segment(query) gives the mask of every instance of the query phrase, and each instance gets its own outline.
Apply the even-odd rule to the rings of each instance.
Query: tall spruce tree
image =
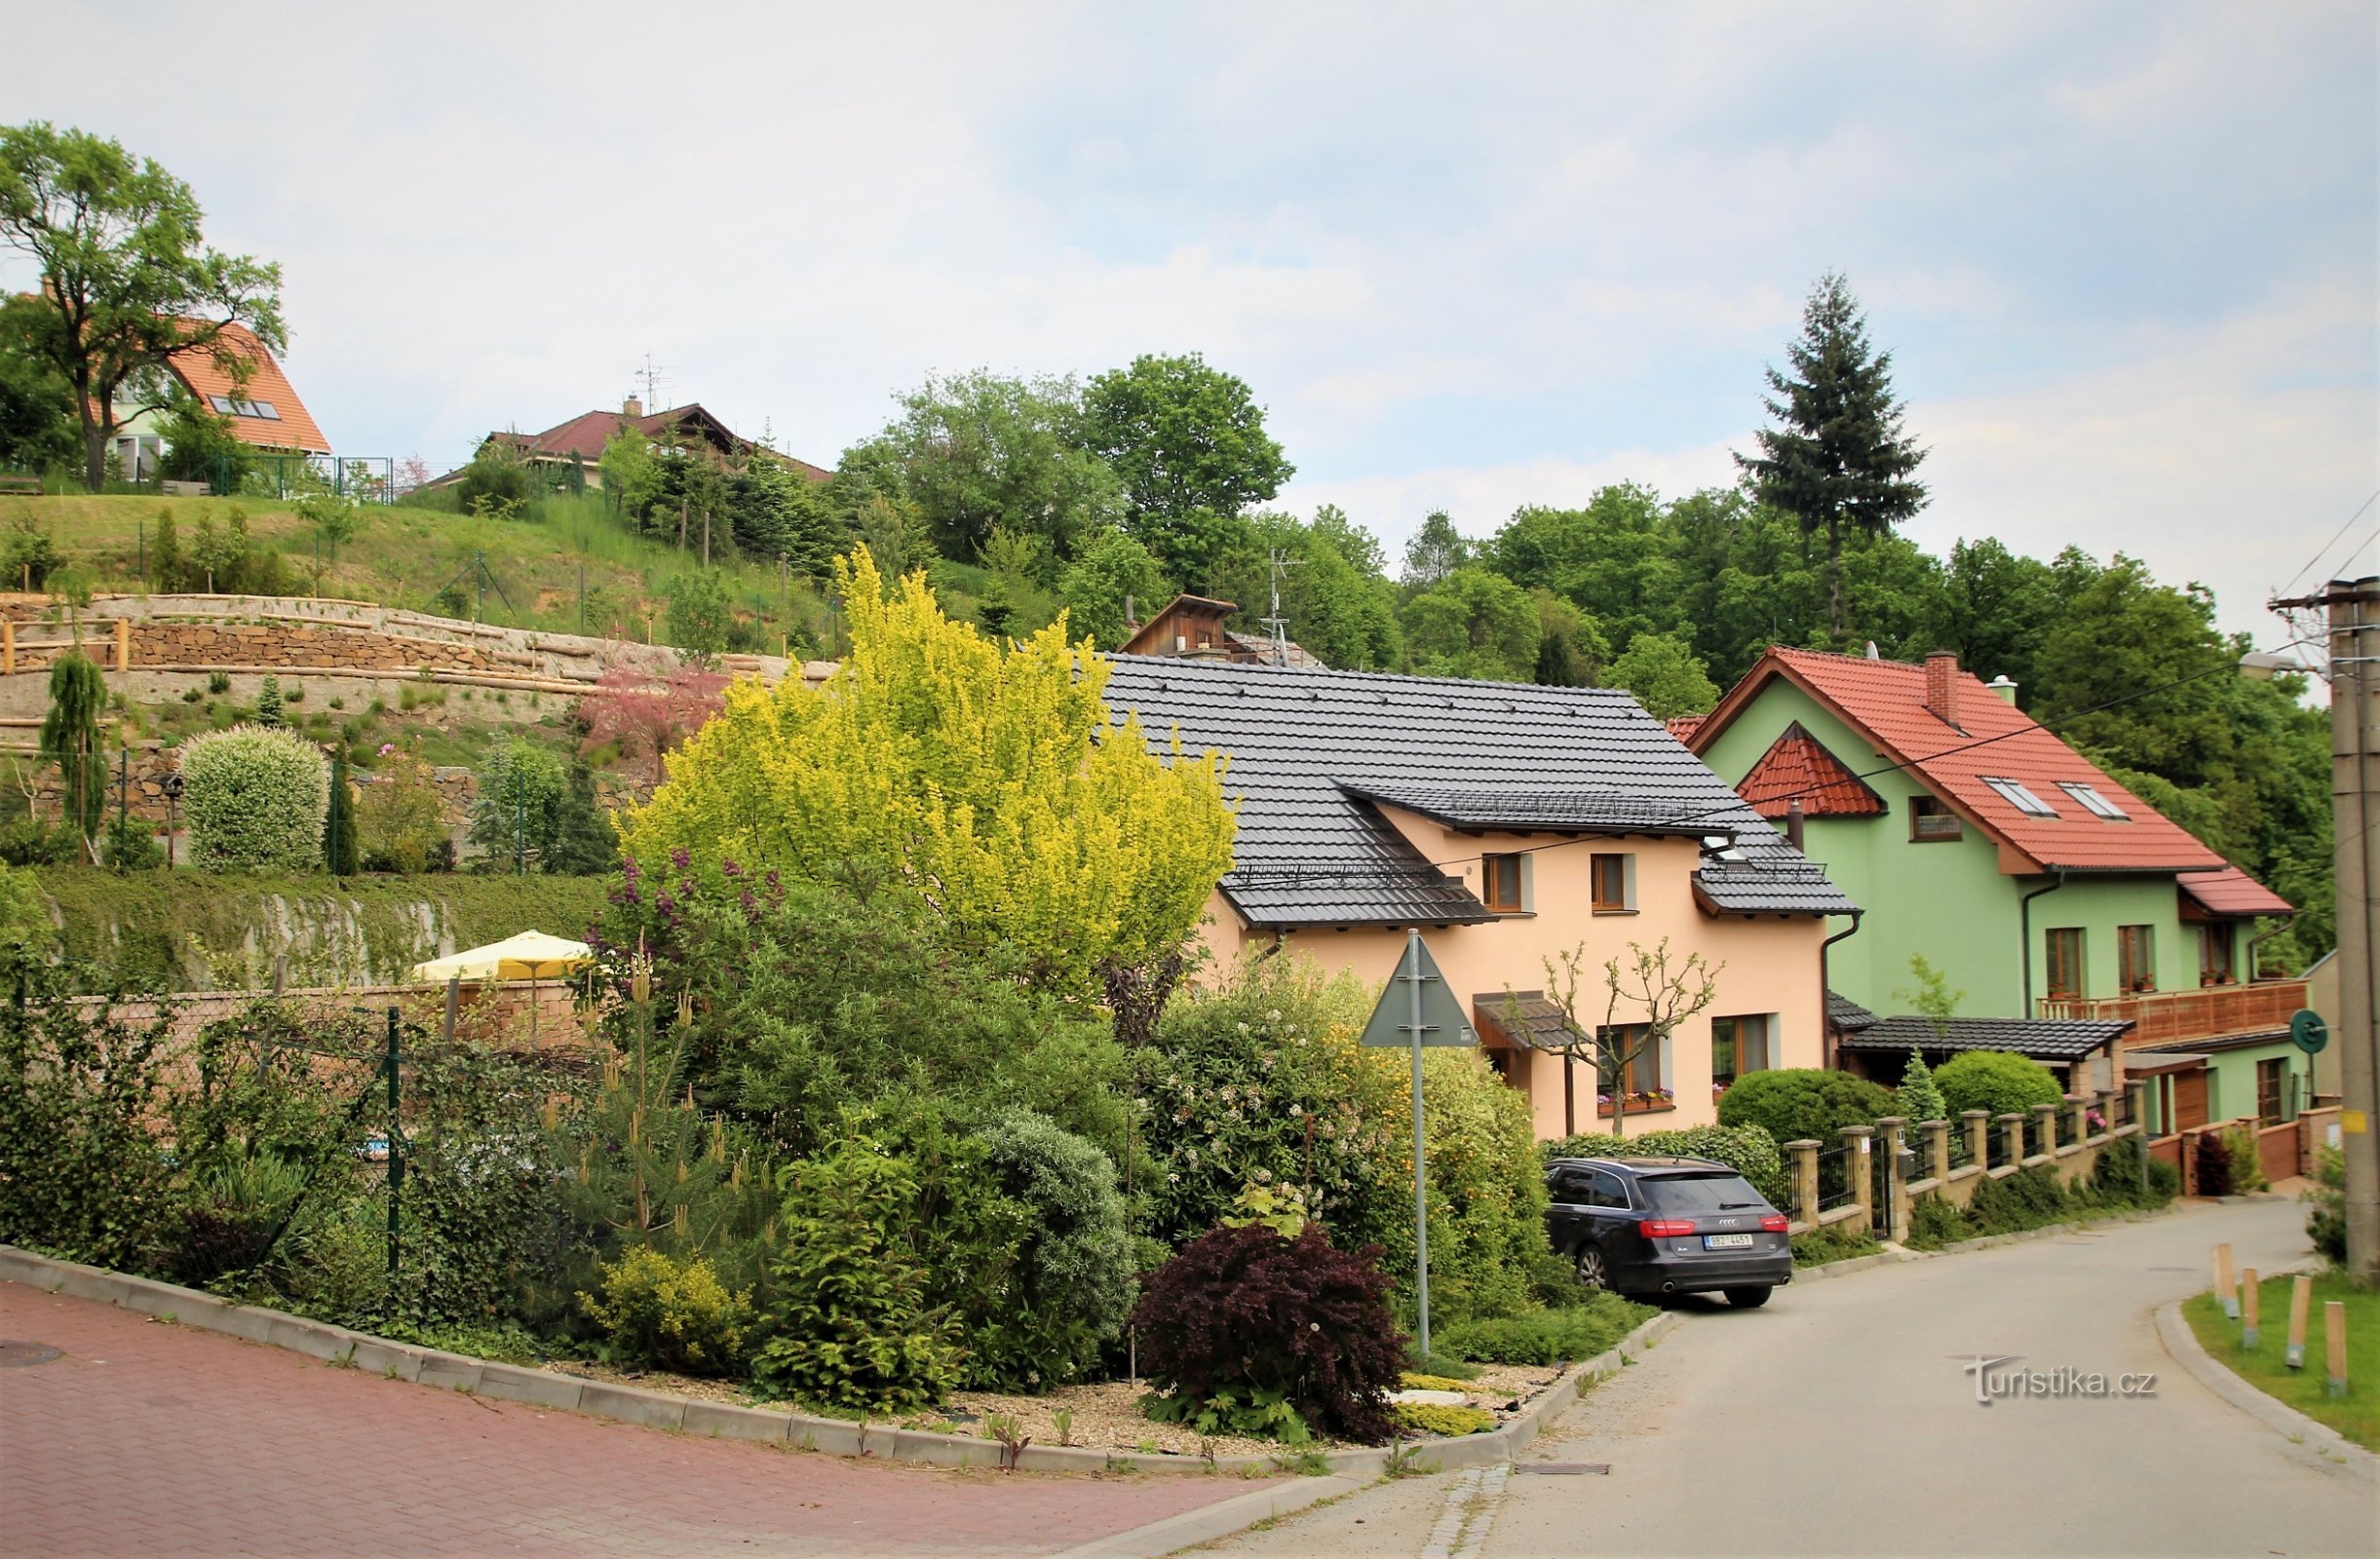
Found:
[[[350,777],[348,752],[343,743],[333,758],[330,786],[330,812],[325,831],[326,863],[333,877],[354,876],[360,870],[361,855],[355,805],[356,798]]]
[[[78,650],[68,650],[56,660],[50,681],[50,707],[40,729],[39,749],[42,760],[59,766],[62,820],[72,825],[86,845],[98,833],[104,813],[108,778],[98,723],[107,699],[104,681],[97,665]]]
[[[1903,431],[1903,408],[1891,392],[1891,354],[1874,350],[1867,337],[1864,318],[1843,276],[1830,272],[1820,279],[1805,303],[1802,335],[1788,345],[1789,375],[1770,366],[1765,375],[1773,394],[1763,404],[1780,425],[1755,434],[1760,454],[1734,456],[1756,499],[1793,516],[1806,537],[1823,532],[1825,538],[1830,628],[1838,640],[1844,632],[1840,556],[1846,530],[1880,537],[1920,512],[1928,490],[1911,476],[1926,455]]]

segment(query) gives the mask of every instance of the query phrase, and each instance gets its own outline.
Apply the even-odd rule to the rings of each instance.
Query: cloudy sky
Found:
[[[1719,5],[776,5],[260,7],[4,3],[0,54],[91,67],[8,70],[0,111],[108,133],[195,185],[215,245],[285,264],[292,378],[340,452],[459,461],[490,428],[538,429],[634,392],[649,354],[667,401],[694,399],[821,464],[887,419],[893,395],[939,369],[1094,373],[1143,352],[1198,351],[1251,382],[1300,472],[1286,501],[1340,504],[1395,545],[1435,506],[1483,535],[1521,503],[1572,504],[1622,478],[1674,492],[1727,480],[1813,277],[1845,270],[1895,361],[1936,497],[1913,533],[1931,547],[1988,532],[2030,551],[2125,550],[2221,591],[2226,625],[2270,634],[2266,590],[2379,557],[2372,510],[2315,567],[2321,547],[2380,485],[2380,401],[2375,399],[2375,25],[2369,3]]]

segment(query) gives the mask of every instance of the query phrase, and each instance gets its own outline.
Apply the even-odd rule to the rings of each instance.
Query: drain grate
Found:
[[[1516,1464],[1516,1472],[1542,1475],[1608,1475],[1611,1469],[1610,1463],[1540,1463]]]
[[[62,1356],[61,1350],[54,1347],[31,1342],[0,1340],[0,1367],[19,1367],[38,1365],[53,1361]]]

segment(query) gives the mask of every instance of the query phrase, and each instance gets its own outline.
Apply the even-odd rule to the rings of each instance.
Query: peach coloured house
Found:
[[[1560,1018],[1544,1001],[1525,1001],[1515,1024],[1508,997],[1544,992],[1548,958],[1584,944],[1593,979],[1581,1001],[1583,1021],[1603,1020],[1602,962],[1668,939],[1673,964],[1692,952],[1718,966],[1716,1001],[1637,1061],[1628,1082],[1631,1129],[1709,1123],[1718,1092],[1746,1071],[1823,1064],[1825,917],[1858,913],[1848,897],[1625,693],[1120,655],[1106,691],[1114,712],[1136,711],[1152,742],[1225,752],[1240,820],[1234,866],[1216,890],[1205,937],[1219,961],[1292,949],[1379,985],[1393,972],[1408,928],[1418,927],[1502,1074],[1529,1096],[1540,1136],[1605,1128],[1591,1065],[1571,1066],[1531,1043]]]

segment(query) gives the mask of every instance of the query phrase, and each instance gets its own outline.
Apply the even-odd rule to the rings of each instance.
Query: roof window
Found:
[[[2079,802],[2093,816],[2105,820],[2129,820],[2129,814],[2090,783],[2059,780],[2058,786]]]
[[[2057,811],[2021,782],[2012,779],[1987,777],[1982,777],[1983,782],[2004,800],[2025,815],[2042,818],[2058,818]]]
[[[211,405],[219,415],[273,421],[281,420],[277,407],[271,402],[211,394],[208,399]]]

